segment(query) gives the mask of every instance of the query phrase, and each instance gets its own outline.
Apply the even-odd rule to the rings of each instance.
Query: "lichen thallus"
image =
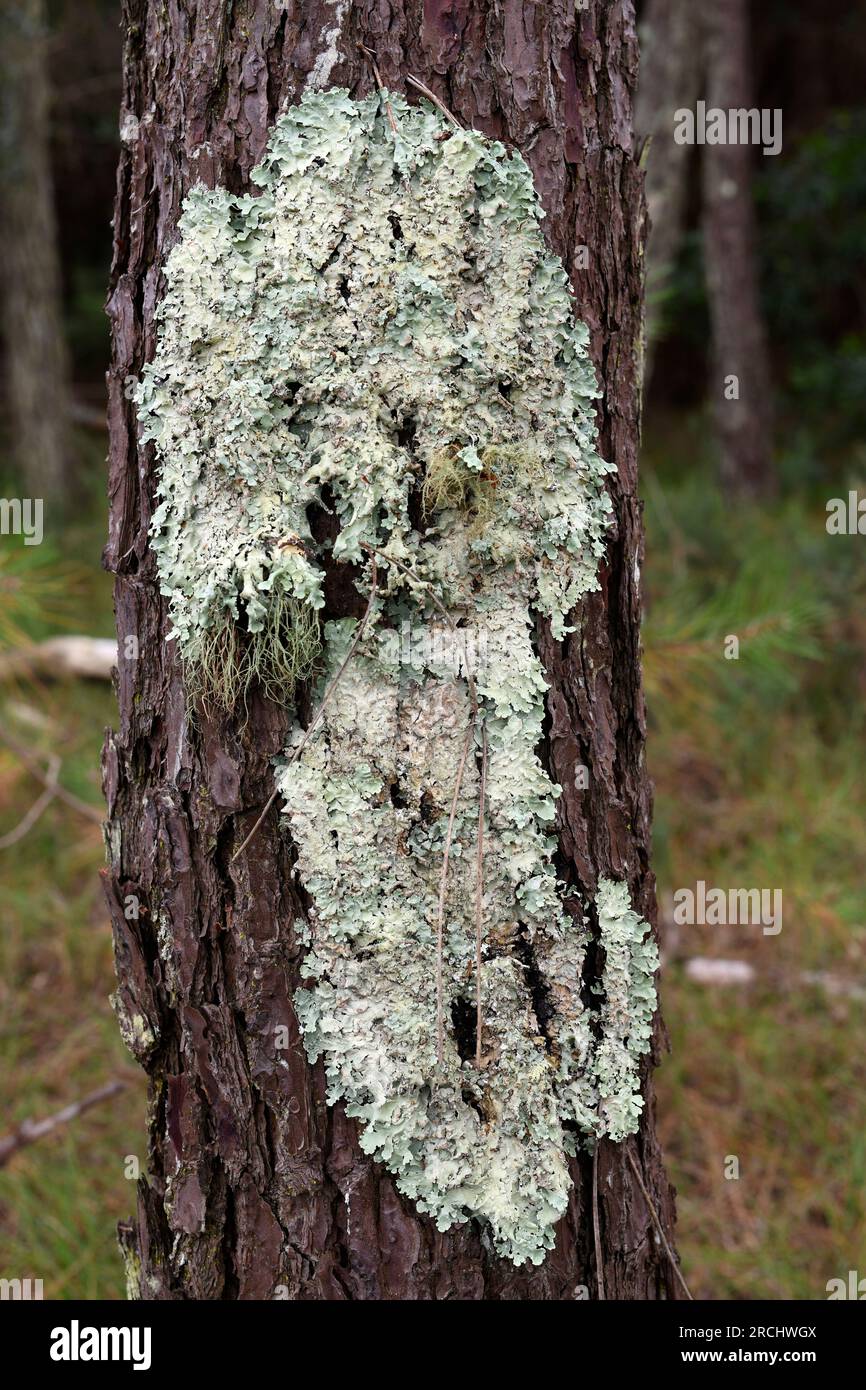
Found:
[[[308,1057],[323,1058],[329,1098],[361,1121],[360,1145],[394,1172],[399,1189],[442,1228],[476,1217],[497,1252],[516,1262],[543,1260],[571,1190],[570,1158],[605,1134],[616,1142],[637,1131],[642,1102],[640,1072],[654,1012],[654,949],[624,881],[571,886],[557,874],[556,804],[562,790],[541,760],[549,684],[533,633],[542,622],[568,661],[579,646],[581,600],[598,587],[613,511],[597,446],[595,375],[586,325],[576,316],[565,268],[545,243],[533,177],[523,158],[428,106],[391,93],[357,100],[335,89],[310,93],[278,118],[250,195],[197,186],[188,193],[166,269],[155,355],[134,387],[143,437],[156,445],[160,496],[150,536],[190,699],[203,690],[222,709],[235,710],[253,679],[289,710],[316,641],[323,693],[305,730],[294,716],[285,752],[274,760],[276,788],[232,858],[242,855],[278,797],[311,909],[296,927],[304,949],[294,1003]],[[323,619],[329,566],[366,564],[364,617]],[[404,661],[388,643],[405,621],[430,644]],[[314,536],[310,516],[324,505],[334,520],[323,540]]]

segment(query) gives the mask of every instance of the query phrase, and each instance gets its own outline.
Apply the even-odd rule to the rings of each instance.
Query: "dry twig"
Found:
[[[106,1084],[79,1100],[68,1105],[51,1115],[41,1120],[26,1120],[14,1131],[0,1139],[0,1167],[3,1167],[18,1150],[50,1133],[60,1126],[71,1121],[81,1114],[124,1089],[127,1082],[117,1079]]]
[[[600,1301],[606,1301],[603,1268],[603,1259],[601,1239],[598,1192],[598,1157],[601,1140],[599,1136],[596,1140],[593,1153],[592,1168],[592,1207],[593,1229],[598,1296]]]
[[[60,758],[53,754],[49,757],[49,766],[45,776],[45,788],[16,827],[0,838],[0,849],[10,848],[22,840],[55,798],[57,791],[57,780],[61,766]]]
[[[639,1166],[630,1147],[625,1150],[630,1166],[637,1181],[661,1242],[676,1276],[688,1299],[693,1301],[693,1297],[689,1289],[673,1251],[666,1237],[656,1208],[644,1182]]]
[[[437,950],[436,973],[437,1008],[437,1042],[438,1060],[441,1066],[444,1060],[444,921],[448,871],[454,824],[467,756],[474,733],[474,717],[468,725],[458,766],[445,840],[439,890],[437,913]]]
[[[51,788],[53,795],[76,811],[101,825],[103,820],[103,814],[98,808],[82,800],[67,790],[56,780],[52,781],[49,772],[42,768],[37,758],[5,729],[0,729],[0,738],[11,750],[47,788]]]
[[[483,903],[484,824],[488,754],[486,724],[482,723],[481,733],[482,737],[476,867],[476,902],[475,906],[476,948],[476,1066],[480,1068],[482,1063],[482,991],[481,986]]]
[[[444,922],[447,881],[454,824],[467,756],[476,728],[479,706],[475,679],[468,658],[468,651],[463,647],[463,659],[470,704],[470,718],[459,762],[445,840],[438,898],[436,939],[437,945],[436,975],[437,1015],[437,1054],[440,1065],[444,1059]],[[451,632],[459,642],[460,632],[449,613],[433,590],[431,585],[406,566],[383,551],[362,542],[362,548],[392,564],[407,578],[426,590],[434,605],[444,618]],[[480,1019],[476,1024],[478,1040],[481,1038]]]
[[[359,48],[367,55],[370,60],[375,80],[380,96],[383,95],[384,89],[380,73],[375,60],[375,51],[363,44],[358,44]],[[397,133],[398,128],[391,104],[386,96],[384,102],[390,125],[393,132]]]
[[[438,96],[427,86],[422,81],[411,75],[407,74],[406,80],[419,90],[458,128],[463,128],[460,122],[453,113],[449,110]]]

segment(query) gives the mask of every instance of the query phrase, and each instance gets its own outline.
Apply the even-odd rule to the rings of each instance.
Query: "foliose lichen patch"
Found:
[[[539,614],[562,639],[577,601],[595,586],[611,511],[595,441],[595,376],[561,263],[545,246],[531,173],[519,155],[395,96],[367,100],[336,90],[310,94],[278,120],[250,196],[196,188],[188,196],[167,268],[157,350],[136,391],[144,434],[158,449],[161,500],[152,525],[158,569],[191,688],[231,706],[254,678],[288,704],[297,678],[317,670],[319,699],[356,641],[312,739],[278,765],[277,781],[310,907],[303,984],[295,1001],[309,1057],[324,1057],[330,1096],[362,1121],[361,1142],[441,1228],[476,1216],[498,1252],[517,1262],[542,1260],[568,1199],[568,1156],[603,1133],[620,1140],[639,1123],[639,1058],[647,1049],[654,1004],[655,948],[623,885],[601,879],[594,911],[604,963],[598,1001],[584,978],[585,950],[594,933],[592,905],[569,900],[554,868],[556,787],[539,760],[547,683],[532,638]],[[320,623],[326,564],[354,562],[359,592],[370,595],[374,554],[379,581],[361,641],[354,618]],[[487,750],[482,867],[481,1066],[475,1056],[477,830],[482,739]],[[311,505],[334,509],[336,540],[316,542],[309,520]],[[445,842],[450,848],[441,957],[436,944]],[[437,1036],[437,971],[446,1003],[444,1048]],[[393,641],[407,624],[422,640]],[[459,774],[468,729],[473,747]]]

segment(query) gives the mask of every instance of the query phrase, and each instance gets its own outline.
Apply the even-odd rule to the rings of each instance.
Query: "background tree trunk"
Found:
[[[770,373],[758,284],[754,211],[750,176],[755,151],[750,144],[706,145],[702,151],[703,188],[702,217],[705,270],[712,332],[711,397],[715,414],[722,483],[732,495],[760,496],[773,492],[776,483],[772,460]],[[702,12],[706,74],[706,108],[739,109],[753,105],[748,0],[718,0]],[[725,380],[735,375],[739,398],[727,398]]]
[[[649,0],[640,25],[641,65],[634,125],[639,142],[650,140],[646,158],[646,194],[649,217],[647,242],[646,307],[646,333],[644,388],[648,387],[654,350],[664,319],[665,299],[682,240],[691,147],[676,143],[673,137],[675,112],[681,108],[694,109],[702,74],[699,17],[693,0]]]
[[[287,4],[269,0],[182,0],[168,7],[151,0],[125,0],[125,82],[110,310],[113,333],[109,566],[116,574],[120,725],[103,750],[110,862],[106,880],[115,936],[120,1026],[151,1078],[149,1182],[141,1181],[136,1221],[121,1232],[134,1292],[144,1297],[352,1299],[568,1299],[596,1289],[588,1159],[575,1160],[573,1197],[544,1265],[519,1269],[487,1252],[471,1223],[442,1234],[398,1192],[388,1173],[364,1156],[342,1105],[326,1108],[321,1066],[306,1063],[291,1006],[300,957],[293,926],[304,910],[276,807],[244,855],[229,863],[273,787],[269,759],[284,746],[287,711],[254,703],[247,723],[186,719],[183,687],[147,542],[154,487],[152,452],[137,448],[135,414],[123,386],[152,354],[162,266],[174,239],[182,197],[196,179],[244,190],[281,103],[297,100],[307,85],[345,85],[357,96],[372,89],[372,72],[358,42],[374,48],[385,85],[410,92],[407,73],[423,79],[464,122],[520,148],[533,168],[551,243],[572,270],[579,314],[588,322],[604,393],[599,409],[601,452],[619,468],[610,485],[618,518],[598,592],[585,601],[579,633],[559,645],[542,629],[538,644],[551,682],[546,758],[564,792],[559,802],[560,872],[590,892],[601,875],[628,879],[635,907],[654,922],[654,882],[649,866],[650,790],[644,764],[639,652],[640,511],[636,497],[643,195],[632,152],[631,107],[638,56],[632,3],[593,0],[582,10],[571,0],[365,0]],[[622,1145],[600,1145],[599,1194],[604,1279],[608,1297],[675,1298],[678,1289]],[[674,1208],[654,1134],[651,1082],[641,1133],[629,1143],[669,1236]],[[181,962],[174,991],[162,976],[157,937],[168,932]],[[286,1066],[274,1056],[274,1027],[292,1030]],[[589,767],[589,791],[575,791],[577,763]],[[163,1185],[174,1174],[175,1199],[168,1210]]]
[[[14,455],[21,485],[31,496],[62,504],[68,491],[69,433],[69,367],[61,313],[61,283],[49,146],[49,89],[46,50],[46,8],[44,0],[0,0],[0,231],[2,235],[2,312],[6,386]]]

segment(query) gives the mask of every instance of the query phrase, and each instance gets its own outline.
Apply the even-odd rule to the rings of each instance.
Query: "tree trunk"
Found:
[[[155,495],[153,453],[137,444],[136,415],[124,385],[153,355],[163,264],[175,239],[181,200],[195,180],[245,191],[280,106],[298,101],[308,84],[347,87],[356,98],[375,89],[371,64],[358,45],[373,48],[384,86],[413,96],[408,74],[424,81],[462,122],[523,151],[547,212],[545,232],[572,275],[578,313],[588,324],[603,393],[598,411],[600,453],[617,466],[609,482],[616,519],[597,591],[582,601],[578,633],[558,643],[541,623],[537,640],[549,683],[546,759],[563,792],[558,804],[559,871],[589,894],[603,875],[628,882],[634,908],[654,922],[654,882],[649,863],[651,793],[645,767],[639,654],[641,518],[636,494],[643,197],[632,149],[631,100],[638,62],[632,3],[454,0],[287,4],[271,0],[188,0],[166,7],[151,0],[125,0],[125,83],[110,311],[112,321],[110,535],[105,562],[116,575],[120,724],[103,749],[109,855],[106,885],[112,915],[119,982],[117,1005],[124,1035],[151,1078],[149,1181],[140,1183],[137,1219],[120,1231],[133,1295],[149,1299],[565,1299],[596,1296],[601,1273],[607,1298],[676,1298],[678,1285],[627,1155],[634,1158],[669,1239],[674,1205],[656,1141],[650,1068],[644,1067],[645,1110],[635,1138],[599,1144],[597,1177],[601,1270],[595,1268],[591,1158],[572,1160],[573,1190],[552,1251],[537,1268],[493,1256],[473,1222],[441,1232],[401,1194],[385,1168],[365,1156],[342,1104],[326,1106],[322,1065],[306,1062],[292,1006],[303,948],[295,937],[307,904],[275,806],[244,853],[231,861],[273,789],[270,759],[284,747],[290,711],[254,697],[247,720],[186,717],[184,690],[147,539]],[[158,938],[172,936],[177,978],[165,979]],[[293,1042],[282,1066],[274,1056],[274,1028],[287,1024]],[[589,790],[577,790],[577,764],[590,768]],[[654,1050],[664,1041],[656,1018]]]
[[[68,491],[69,369],[61,315],[61,292],[56,220],[53,201],[49,139],[49,92],[46,53],[46,17],[44,0],[3,0],[0,10],[0,51],[2,55],[2,127],[0,221],[3,237],[2,309],[7,391],[15,459],[21,483],[29,495],[62,505]]]
[[[646,286],[647,297],[644,390],[649,386],[654,348],[664,324],[666,295],[682,238],[691,147],[676,142],[673,137],[674,112],[681,108],[692,109],[699,93],[701,75],[700,28],[692,0],[649,0],[640,27],[641,59],[635,123],[638,140],[650,140],[646,158],[646,195],[649,215]]]
[[[704,255],[712,334],[711,396],[715,415],[722,483],[733,496],[760,496],[773,492],[776,480],[773,468],[770,375],[757,275],[755,220],[751,187],[752,145],[741,143],[707,145],[702,151],[703,185],[702,214]],[[707,108],[748,109],[752,106],[751,58],[747,0],[719,0],[702,15],[707,83]]]

